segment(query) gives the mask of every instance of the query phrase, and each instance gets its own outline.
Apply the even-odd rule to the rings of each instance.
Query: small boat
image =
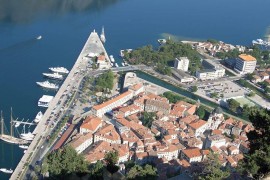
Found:
[[[6,173],[10,174],[14,172],[13,171],[12,169],[7,170],[9,169],[4,168],[0,168],[0,171]]]
[[[113,63],[111,63],[109,64],[113,67],[114,66]]]
[[[114,64],[116,65],[114,66],[119,67],[117,63]]]
[[[42,119],[43,115],[44,114],[40,111],[39,111],[34,120],[35,123],[37,123]]]
[[[120,57],[124,57],[124,51],[126,50],[120,50]]]
[[[30,132],[26,133],[24,133],[20,134],[21,139],[27,140],[28,141],[32,141],[33,140],[35,136]]]
[[[20,145],[18,146],[22,149],[28,149],[29,146],[25,145]]]
[[[166,44],[167,40],[166,42],[166,39],[160,39],[156,40],[158,41],[160,45],[165,44]]]
[[[115,60],[113,56],[113,55],[108,56],[110,57],[110,60],[113,64],[115,61]]]
[[[15,125],[15,127],[19,127],[21,123],[20,122],[16,122]]]
[[[25,149],[23,153],[26,153],[28,151],[26,150]]]
[[[122,66],[125,66],[125,63],[123,61]]]
[[[36,37],[37,40],[43,39],[42,38],[41,34],[40,36]]]

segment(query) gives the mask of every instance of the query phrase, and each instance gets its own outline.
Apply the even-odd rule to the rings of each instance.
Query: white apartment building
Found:
[[[93,114],[97,116],[97,117],[101,117],[107,112],[108,112],[117,107],[120,106],[125,103],[133,97],[133,92],[129,91],[127,91],[114,98],[101,104],[93,106],[92,110]]]
[[[235,67],[234,68],[238,73],[243,74],[253,73],[256,67],[256,62],[257,62],[256,58],[253,57],[253,56],[245,54],[242,54],[238,56],[240,57],[236,59]]]
[[[173,145],[168,145],[170,146],[157,147],[157,157],[160,158],[165,158],[169,161],[173,159],[177,159],[178,157],[178,155],[179,151],[177,147]]]
[[[180,57],[179,59],[177,58],[175,59],[174,64],[174,68],[177,69],[178,69],[182,70],[186,72],[188,71],[189,63],[189,59],[186,57]]]
[[[196,76],[198,79],[205,80],[212,80],[220,78],[224,76],[225,74],[225,69],[223,68],[217,67],[214,69],[209,69],[202,71],[196,71]]]
[[[74,139],[70,144],[72,148],[73,147],[79,155],[81,153],[93,143],[93,138],[92,133],[87,133],[86,135],[82,135],[78,138]]]

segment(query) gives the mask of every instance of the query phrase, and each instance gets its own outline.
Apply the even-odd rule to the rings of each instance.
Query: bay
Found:
[[[270,2],[262,0],[229,0],[225,1],[209,0],[202,1],[198,0],[113,0],[41,0],[37,1],[31,0],[0,0],[0,100],[0,109],[3,110],[6,125],[9,129],[10,107],[14,110],[14,117],[29,119],[33,119],[38,111],[37,101],[44,94],[54,94],[54,92],[45,92],[37,86],[34,82],[44,80],[41,73],[48,72],[48,67],[55,66],[64,66],[70,69],[78,56],[90,32],[94,29],[100,32],[104,24],[107,41],[105,46],[109,54],[113,54],[119,64],[121,60],[118,56],[120,49],[133,48],[149,44],[157,46],[157,39],[166,36],[170,36],[179,39],[205,40],[211,38],[234,44],[249,45],[253,39],[262,38],[266,35],[270,25],[269,13]],[[24,152],[16,146],[8,144],[1,141],[0,168],[15,168]],[[40,34],[44,38],[40,40],[35,40]],[[1,178],[7,179],[9,177],[1,174]]]

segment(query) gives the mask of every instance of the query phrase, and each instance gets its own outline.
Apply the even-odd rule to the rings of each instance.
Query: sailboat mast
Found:
[[[11,115],[10,128],[10,136],[13,136],[13,122],[12,111],[12,107],[11,109]]]
[[[2,110],[1,112],[1,135],[4,135],[4,123]]]

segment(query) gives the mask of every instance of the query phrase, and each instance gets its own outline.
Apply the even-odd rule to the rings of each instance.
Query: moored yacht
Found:
[[[38,123],[41,119],[43,117],[43,113],[40,111],[39,111],[34,120],[35,123]]]
[[[114,55],[110,55],[109,57],[111,62],[114,63],[115,61],[114,57],[112,56]]]
[[[60,74],[56,72],[57,73],[42,73],[44,76],[49,78],[56,79],[63,79],[63,75]]]
[[[119,67],[120,66],[116,63],[115,62],[115,67]]]
[[[43,82],[36,82],[39,86],[50,89],[57,89],[60,87],[58,85],[48,82],[50,81],[45,81]]]
[[[22,149],[28,149],[29,146],[25,145],[20,145],[18,146]]]
[[[21,139],[27,140],[28,141],[32,141],[34,139],[34,135],[30,132],[26,133],[24,133],[20,134]]]
[[[13,171],[12,169],[7,170],[9,169],[4,168],[0,168],[0,171],[6,173],[10,174],[14,172]]]
[[[15,125],[15,127],[19,127],[21,123],[20,122],[16,122]]]
[[[57,73],[65,73],[66,74],[70,72],[65,68],[63,67],[50,67],[49,70],[50,70]]]

